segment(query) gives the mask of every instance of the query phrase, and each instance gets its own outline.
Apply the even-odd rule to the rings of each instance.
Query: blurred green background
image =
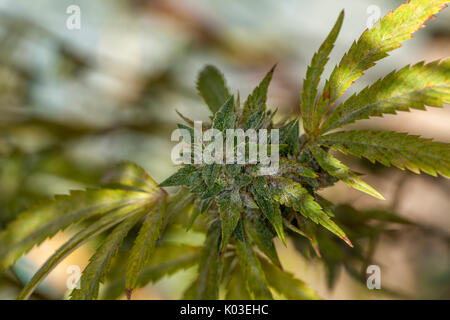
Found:
[[[0,0],[0,229],[31,203],[75,189],[98,185],[103,172],[111,165],[122,160],[134,161],[145,168],[159,182],[176,170],[170,159],[170,134],[179,120],[175,109],[195,120],[207,120],[208,112],[195,90],[196,74],[206,64],[213,64],[223,71],[232,90],[246,96],[273,64],[279,63],[270,88],[268,106],[279,109],[279,118],[298,115],[301,85],[310,59],[330,30],[340,10],[345,9],[345,22],[325,72],[326,76],[345,52],[371,22],[398,6],[403,1],[383,0],[279,0],[119,0],[115,1],[35,0]],[[374,200],[340,183],[322,193],[337,204],[347,203],[358,209],[389,208],[420,226],[396,226],[381,235],[374,247],[366,250],[381,269],[383,291],[368,290],[363,280],[351,276],[342,269],[337,273],[334,287],[329,289],[323,264],[317,260],[309,261],[295,251],[291,242],[287,248],[278,244],[283,265],[313,287],[325,299],[363,299],[404,297],[450,299],[450,185],[448,180],[378,167],[362,161],[353,164],[368,176],[366,180],[386,197],[386,202]],[[347,96],[391,71],[422,60],[429,61],[450,56],[450,9],[446,9],[402,47],[371,69],[348,91]],[[357,122],[353,127],[375,128],[408,132],[450,143],[450,108],[447,106]],[[69,234],[61,233],[20,260],[13,272],[0,279],[0,300],[13,298],[34,271]],[[35,298],[63,298],[66,292],[69,265],[85,266],[95,244],[77,251],[53,271]],[[136,298],[178,299],[192,275],[191,269],[140,290]],[[67,7],[77,4],[81,10],[81,29],[67,29]]]

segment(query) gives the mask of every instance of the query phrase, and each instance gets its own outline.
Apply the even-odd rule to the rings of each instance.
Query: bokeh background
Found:
[[[279,63],[270,88],[268,106],[279,109],[279,118],[298,115],[300,92],[307,65],[334,23],[340,10],[345,9],[345,21],[325,73],[326,77],[344,53],[370,23],[398,6],[403,1],[385,0],[279,0],[89,0],[0,0],[0,229],[31,203],[76,189],[97,186],[105,169],[121,160],[133,161],[144,167],[159,182],[176,170],[170,159],[170,134],[179,120],[175,109],[195,120],[207,120],[208,112],[195,90],[196,74],[206,64],[213,64],[223,71],[232,90],[246,96],[274,64]],[[322,193],[336,204],[348,203],[358,209],[387,208],[413,221],[414,225],[396,226],[381,235],[376,246],[367,251],[381,268],[383,290],[368,290],[363,280],[356,279],[342,269],[337,273],[334,288],[329,288],[325,270],[320,260],[309,261],[295,251],[291,242],[287,247],[278,244],[283,265],[314,288],[322,297],[330,299],[424,298],[429,299],[450,299],[450,182],[441,177],[435,178],[372,165],[363,161],[341,158],[367,174],[366,180],[386,197],[386,201],[379,201],[339,183]],[[403,46],[366,73],[349,91],[346,96],[393,70],[422,60],[429,61],[450,56],[450,9],[446,9]],[[422,110],[357,122],[353,127],[405,131],[450,143],[450,107]],[[69,230],[44,243],[19,260],[12,273],[0,277],[0,299],[12,299],[32,274],[71,234]],[[66,283],[73,265],[83,268],[96,245],[95,241],[75,252],[53,271],[33,298],[57,299],[66,297]],[[145,299],[178,299],[193,275],[193,270],[186,270],[139,290],[134,297]],[[78,5],[81,10],[81,29],[69,30],[66,26],[69,5]],[[201,243],[201,237],[193,235],[188,241]]]

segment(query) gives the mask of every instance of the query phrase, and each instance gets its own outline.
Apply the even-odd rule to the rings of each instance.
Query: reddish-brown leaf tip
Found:
[[[126,294],[127,300],[131,300],[131,298],[133,290],[131,289],[126,289]]]

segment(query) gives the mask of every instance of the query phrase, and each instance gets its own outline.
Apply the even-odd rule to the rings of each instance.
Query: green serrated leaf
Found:
[[[283,228],[281,212],[278,204],[272,201],[272,197],[268,183],[267,179],[264,176],[254,177],[253,184],[252,193],[256,202],[264,215],[270,222],[273,226],[277,234],[284,244],[286,243]]]
[[[203,201],[202,201],[200,210],[202,214],[203,213],[206,212],[209,208],[211,205],[213,201],[213,198],[208,198],[210,199],[207,199]]]
[[[198,276],[192,285],[187,291],[184,297],[195,299],[218,299],[223,265],[223,261],[222,257],[219,253],[219,249],[221,238],[221,224],[216,220],[209,228],[200,258]]]
[[[237,225],[242,211],[242,202],[238,190],[234,189],[233,191],[225,192],[218,197],[216,201],[217,201],[222,228],[221,252],[224,252],[229,241],[230,237]]]
[[[154,251],[156,243],[160,236],[165,215],[165,199],[160,201],[160,202],[158,207],[148,212],[130,253],[126,274],[126,286],[127,292],[131,292],[135,288],[139,274],[147,264]]]
[[[201,182],[202,178],[201,177],[201,172],[196,169],[194,165],[185,165],[176,172],[171,176],[158,185],[161,187],[176,186],[190,186],[195,185]]]
[[[129,207],[121,208],[109,213],[75,235],[70,239],[53,254],[35,274],[31,280],[27,284],[17,298],[19,300],[28,299],[35,289],[50,272],[64,259],[77,248],[89,240],[119,223],[145,209],[146,208],[139,205],[134,208]]]
[[[42,204],[32,207],[21,214],[0,233],[0,270],[4,270],[11,266],[21,255],[27,252],[34,246],[39,244],[47,238],[51,237],[61,230],[65,229],[72,224],[80,222],[86,219],[100,216],[108,212],[128,205],[139,204],[145,205],[146,202],[154,201],[157,197],[161,196],[159,193],[150,195],[146,192],[141,192],[129,190],[111,189],[103,189],[95,190],[71,191],[70,195],[64,195],[56,196],[54,200],[49,200]]]
[[[197,82],[197,90],[204,100],[213,114],[217,112],[227,99],[229,98],[230,94],[228,89],[224,78],[220,71],[214,66],[208,65],[201,71],[198,77]]]
[[[163,190],[159,188],[155,180],[141,167],[134,163],[130,162],[122,162],[117,165],[109,170],[105,175],[102,180],[102,184],[106,186],[116,186],[133,189],[146,192],[153,193],[158,192]]]
[[[358,175],[352,171],[338,160],[322,149],[316,145],[310,144],[308,147],[317,161],[321,167],[331,175],[341,180],[349,186],[373,196],[380,199],[384,200],[383,196],[370,186],[360,179]]]
[[[264,272],[271,287],[280,294],[284,295],[287,299],[294,300],[316,300],[320,299],[314,291],[310,288],[302,281],[297,279],[290,273],[286,271],[283,271],[268,262],[264,259],[260,258],[261,267]]]
[[[285,154],[296,155],[299,151],[299,125],[298,120],[293,120],[288,123],[279,129],[280,139],[280,144],[286,144],[288,148],[285,148]]]
[[[322,208],[307,191],[297,182],[281,177],[274,179],[272,187],[272,197],[282,205],[289,207],[302,214],[302,215],[316,223],[321,225],[345,241],[349,246],[353,246],[342,229],[333,222],[330,218],[322,209]]]
[[[248,243],[247,236],[243,224],[245,223],[241,220],[236,229],[237,235],[236,248],[236,252],[246,285],[248,291],[252,299],[261,300],[273,299],[272,295],[268,287],[266,278],[256,254],[253,250],[251,244]]]
[[[249,115],[244,124],[244,130],[253,129],[258,129],[263,125],[264,121],[266,118],[266,112],[262,110],[249,114]]]
[[[166,276],[169,276],[179,271],[188,269],[194,266],[198,263],[200,255],[200,247],[196,247],[184,244],[167,242],[156,248],[150,264],[139,275],[136,287],[143,287],[150,283],[154,283]],[[125,290],[125,278],[122,273],[119,273],[119,277],[112,281],[106,285],[101,298],[107,300],[115,300],[124,294]]]
[[[201,213],[201,201],[197,200],[196,200],[192,206],[191,212],[190,213],[189,222],[186,228],[186,230],[190,230],[194,224],[196,220]]]
[[[212,187],[215,183],[221,171],[221,167],[220,165],[216,163],[212,163],[212,164],[205,165],[202,171],[202,177],[204,181],[208,187]]]
[[[254,221],[251,223],[247,223],[246,225],[249,235],[260,251],[266,255],[274,264],[281,268],[281,263],[278,256],[275,246],[273,242],[274,235],[265,225],[263,221],[256,215]]]
[[[252,298],[248,292],[246,284],[243,277],[241,268],[237,264],[234,269],[231,275],[231,278],[227,285],[226,290],[226,300],[249,300]]]
[[[318,125],[335,102],[356,79],[363,75],[364,71],[374,66],[377,61],[387,56],[389,52],[400,47],[402,42],[411,38],[413,33],[422,28],[424,23],[445,7],[448,1],[444,0],[412,0],[404,3],[394,11],[389,12],[386,16],[379,20],[370,30],[366,30],[356,42],[354,42],[350,49],[343,57],[340,62],[334,69],[329,79],[326,84],[317,104],[315,115],[319,115]]]
[[[244,207],[252,209],[256,209],[260,208],[258,206],[251,196],[251,195],[241,190],[241,198],[243,202]]]
[[[394,71],[384,78],[380,79],[372,85],[365,88],[359,93],[352,96],[333,111],[321,126],[320,132],[323,133],[356,121],[362,119],[367,119],[374,116],[381,116],[384,114],[394,114],[398,111],[408,111],[411,109],[425,110],[425,105],[429,106],[442,107],[444,103],[450,103],[450,58],[441,62],[435,61],[428,64],[421,62],[413,66],[408,66],[398,71]]]
[[[215,114],[214,116],[213,123],[213,128],[223,132],[227,129],[233,129],[234,127],[235,120],[236,118],[233,111],[234,109],[234,97],[230,96]]]
[[[285,174],[290,173],[301,176],[311,178],[316,178],[317,174],[312,170],[306,167],[294,160],[292,160],[284,158],[280,158],[279,163],[279,173],[281,174]]]
[[[325,66],[329,59],[329,55],[334,46],[334,44],[342,26],[344,15],[344,11],[342,11],[339,16],[334,26],[329,34],[313,57],[310,66],[308,67],[306,77],[304,81],[300,109],[304,128],[307,133],[308,134],[312,129],[316,116],[315,106],[317,94],[317,89]]]
[[[244,121],[248,119],[250,115],[254,114],[257,112],[266,111],[266,104],[268,87],[270,83],[276,66],[274,66],[267,74],[261,82],[253,91],[248,97],[244,104],[242,118]]]
[[[130,230],[144,215],[146,211],[143,211],[124,221],[114,228],[103,241],[94,254],[90,259],[88,266],[84,270],[80,282],[80,288],[72,290],[71,297],[72,300],[92,300],[97,298],[99,291],[100,284],[104,281],[106,274],[110,267],[111,261],[121,244],[123,240]]]
[[[333,148],[344,153],[349,153],[358,157],[364,157],[373,162],[377,161],[386,166],[393,165],[403,170],[406,168],[418,174],[422,171],[434,176],[438,173],[446,177],[450,178],[450,145],[445,143],[435,142],[415,136],[404,133],[368,130],[352,130],[333,133],[326,135],[321,138],[319,143]]]

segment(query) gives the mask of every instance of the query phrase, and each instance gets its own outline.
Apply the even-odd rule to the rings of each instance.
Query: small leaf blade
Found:
[[[266,104],[268,88],[272,78],[276,65],[266,74],[266,75],[261,82],[253,91],[248,97],[244,103],[243,111],[242,114],[242,118],[245,122],[251,115],[256,113],[260,111],[266,111]]]
[[[384,197],[380,193],[360,179],[357,174],[353,172],[347,167],[338,160],[322,149],[316,145],[312,144],[309,144],[309,149],[321,167],[331,175],[341,180],[349,186],[373,196],[384,201]]]
[[[278,204],[272,201],[272,197],[268,183],[267,179],[264,176],[254,177],[252,193],[258,206],[262,212],[269,221],[273,226],[277,234],[284,244],[286,243],[283,228],[282,218],[280,209]]]
[[[242,210],[242,202],[239,194],[239,190],[235,189],[233,191],[224,193],[218,197],[217,202],[219,209],[219,213],[222,227],[221,254],[225,251],[230,238],[239,221]]]
[[[92,300],[97,298],[99,290],[100,284],[104,281],[106,273],[108,272],[111,261],[121,244],[123,240],[133,226],[142,218],[146,211],[136,214],[130,218],[122,222],[117,226],[111,232],[103,241],[94,254],[90,259],[88,266],[83,271],[80,281],[80,289],[74,289],[71,294],[71,300]]]
[[[314,291],[310,288],[301,280],[297,279],[289,272],[280,270],[270,263],[264,259],[259,259],[262,269],[266,275],[270,286],[276,291],[280,294],[284,295],[287,299],[294,300],[316,300],[320,299]]]
[[[289,179],[283,178],[275,178],[272,188],[272,192],[273,198],[281,204],[291,208],[300,213],[307,218],[310,219],[317,224],[321,225],[346,242],[349,246],[353,246],[343,230],[333,222],[329,216],[324,212],[322,208],[307,191],[298,183]]]
[[[218,299],[219,295],[219,290],[223,266],[223,258],[219,253],[219,249],[221,238],[221,225],[219,221],[215,221],[209,227],[201,254],[197,279],[195,280],[185,296],[194,299]]]
[[[329,56],[342,26],[344,15],[344,11],[341,12],[335,24],[327,37],[313,57],[310,66],[308,66],[306,77],[304,81],[301,99],[301,104],[300,109],[305,130],[308,134],[312,129],[313,123],[317,122],[315,109],[315,105],[317,93],[317,88],[319,84],[321,76],[324,70],[324,68],[329,59]]]
[[[221,72],[214,66],[208,65],[201,71],[198,77],[197,82],[197,89],[199,93],[214,115],[224,103],[228,99],[230,95],[229,90],[226,85],[226,82]]]
[[[153,253],[156,245],[156,241],[159,239],[162,229],[163,223],[165,216],[165,199],[162,199],[159,204],[159,208],[152,208],[147,214],[130,253],[126,274],[126,286],[127,292],[131,292],[136,286],[137,280],[140,273],[147,264]]]
[[[272,295],[268,287],[267,280],[261,266],[256,254],[248,242],[246,233],[243,225],[243,221],[241,221],[236,229],[236,235],[237,239],[236,244],[236,252],[246,285],[249,293],[252,299],[261,300],[269,300],[273,299]]]
[[[260,251],[266,255],[271,261],[273,263],[281,269],[281,263],[278,256],[273,240],[274,234],[266,227],[264,223],[260,217],[256,216],[252,222],[246,224],[249,235]]]

